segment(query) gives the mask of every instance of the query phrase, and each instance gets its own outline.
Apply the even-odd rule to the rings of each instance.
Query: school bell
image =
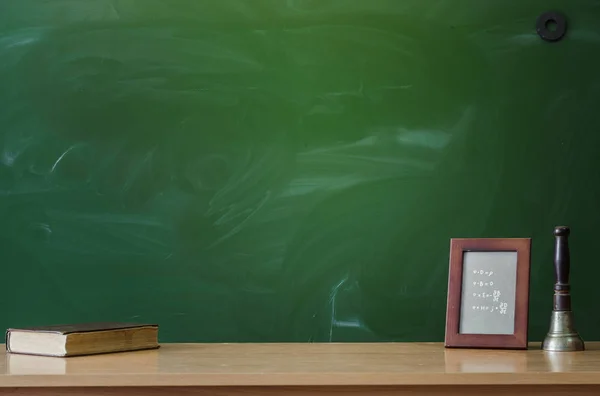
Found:
[[[582,351],[585,349],[584,342],[577,331],[574,324],[574,316],[571,307],[571,299],[569,278],[570,272],[570,254],[569,250],[568,239],[570,232],[570,228],[565,226],[560,226],[554,228],[555,244],[554,265],[556,281],[554,287],[553,309],[551,317],[550,328],[542,344],[542,349],[546,351],[559,352]]]

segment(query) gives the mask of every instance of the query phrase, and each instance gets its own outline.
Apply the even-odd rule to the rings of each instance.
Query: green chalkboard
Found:
[[[554,225],[571,226],[573,304],[578,327],[584,339],[600,339],[600,317],[596,312],[598,224],[600,220],[600,117],[600,3],[596,1],[505,0],[501,1],[459,0],[4,0],[0,1],[0,260],[2,272],[0,328],[84,321],[122,320],[160,323],[162,342],[275,341],[441,341],[444,335],[449,244],[451,237],[533,237],[530,337],[541,340],[548,329],[552,305]],[[556,44],[543,41],[535,32],[536,17],[554,8],[568,16],[568,34]]]

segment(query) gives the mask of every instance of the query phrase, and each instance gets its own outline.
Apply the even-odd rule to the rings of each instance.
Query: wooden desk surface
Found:
[[[45,387],[92,387],[247,386],[358,386],[469,385],[505,385],[509,384],[528,385],[600,385],[600,343],[586,343],[587,351],[572,353],[549,353],[539,350],[539,343],[527,351],[447,350],[440,343],[375,343],[371,344],[164,344],[159,350],[70,358],[57,358],[13,355],[0,352],[0,388]]]

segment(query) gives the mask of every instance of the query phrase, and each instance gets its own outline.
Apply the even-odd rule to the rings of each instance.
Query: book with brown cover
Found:
[[[97,322],[93,323],[65,324],[22,328],[11,328],[6,331],[6,349],[9,353],[47,356],[64,357],[154,349],[159,348],[158,337],[158,324],[145,324],[117,322]]]

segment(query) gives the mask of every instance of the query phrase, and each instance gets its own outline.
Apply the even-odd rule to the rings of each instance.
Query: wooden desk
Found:
[[[541,351],[538,344],[526,351],[447,350],[439,343],[380,343],[376,344],[164,344],[160,350],[70,358],[54,358],[0,354],[0,395],[90,395],[120,395],[143,396],[172,395],[355,395],[466,395],[567,395],[571,396],[600,395],[600,343],[588,343],[586,352],[554,354]]]

